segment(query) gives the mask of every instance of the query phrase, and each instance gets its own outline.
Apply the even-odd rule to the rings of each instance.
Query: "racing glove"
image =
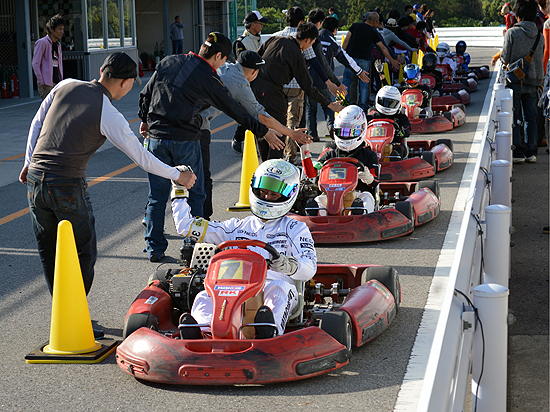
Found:
[[[374,177],[369,170],[365,168],[365,170],[358,172],[358,178],[366,184],[370,184],[373,182],[374,178]]]
[[[282,273],[289,276],[293,275],[298,269],[298,264],[297,259],[292,256],[287,256],[280,254],[278,258],[272,260],[268,260],[268,265],[271,270]]]
[[[170,195],[171,200],[173,200],[179,198],[188,198],[189,194],[188,189],[184,186],[179,184],[175,181],[172,180],[172,187]],[[176,166],[176,170],[177,169],[181,172],[191,171],[192,173],[192,169],[188,166],[182,165]]]

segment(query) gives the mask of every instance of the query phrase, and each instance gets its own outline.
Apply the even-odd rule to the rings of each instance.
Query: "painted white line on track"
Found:
[[[477,126],[463,174],[460,186],[458,190],[444,242],[437,263],[422,318],[413,347],[405,375],[394,408],[393,412],[411,412],[424,411],[425,409],[419,402],[432,344],[436,338],[436,329],[450,277],[451,267],[454,259],[459,236],[472,178],[481,144],[484,138],[483,133],[487,119],[487,114],[490,106],[494,83],[497,77],[495,72],[491,72],[492,77],[479,118]]]

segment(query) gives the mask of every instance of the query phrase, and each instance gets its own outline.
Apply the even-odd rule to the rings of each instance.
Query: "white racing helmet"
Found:
[[[376,110],[380,113],[387,115],[394,115],[400,110],[401,104],[401,94],[397,88],[393,86],[386,85],[379,90],[376,95],[375,104]]]
[[[367,120],[364,112],[358,105],[351,105],[344,108],[336,117],[334,123],[334,138],[336,146],[341,150],[349,152],[360,146],[366,136]]]
[[[293,205],[298,195],[300,179],[300,173],[298,168],[290,163],[280,159],[271,159],[264,162],[257,168],[252,177],[249,193],[250,208],[253,214],[261,219],[268,220],[279,218],[287,214]],[[269,190],[281,194],[281,197],[275,201],[260,198],[260,189]]]
[[[437,45],[436,52],[437,56],[441,59],[445,58],[445,57],[449,56],[450,52],[450,47],[447,43],[443,42]]]

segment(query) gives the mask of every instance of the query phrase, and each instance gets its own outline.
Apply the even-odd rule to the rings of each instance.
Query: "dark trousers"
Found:
[[[206,197],[203,206],[203,214],[204,218],[209,219],[213,213],[212,196],[213,183],[212,181],[210,167],[210,152],[211,134],[210,130],[201,130],[200,142],[203,166],[204,186]]]

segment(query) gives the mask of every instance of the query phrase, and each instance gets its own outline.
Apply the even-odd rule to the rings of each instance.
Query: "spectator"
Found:
[[[181,21],[181,16],[177,15],[175,18],[175,22],[170,25],[170,37],[172,44],[172,54],[183,54],[183,41],[184,37],[183,32],[184,25]]]
[[[32,62],[32,66],[37,79],[37,89],[43,101],[53,87],[63,80],[62,49],[60,41],[64,33],[64,26],[65,22],[62,16],[57,14],[47,22],[46,27],[47,35],[35,42],[34,49],[34,53]]]
[[[371,12],[366,17],[363,23],[354,23],[347,32],[343,47],[362,69],[369,73],[372,60],[372,49],[375,44],[383,54],[389,61],[395,69],[399,69],[399,63],[390,54],[388,50],[383,44],[376,29],[379,19],[379,15],[375,12]],[[368,110],[369,85],[359,81],[359,105],[366,113]],[[344,85],[349,86],[356,73],[347,68],[344,70],[343,81]]]
[[[542,66],[544,49],[542,38],[534,22],[538,7],[536,0],[517,0],[515,6],[514,11],[518,22],[505,33],[503,49],[500,58],[503,64],[509,64],[514,62],[528,54],[538,40],[529,71],[522,82],[515,83],[507,82],[506,87],[513,90],[514,121],[513,136],[513,143],[515,147],[513,154],[513,163],[520,163],[526,162],[531,163],[536,162],[538,132],[536,118],[538,95],[538,89],[542,86],[544,78],[544,71]],[[523,123],[526,145],[522,142],[519,124]]]
[[[426,22],[427,27],[427,31],[430,35],[431,37],[435,37],[435,31],[433,17],[435,13],[436,12],[432,9],[428,9],[428,10],[424,16],[425,17],[424,21]]]
[[[426,4],[422,4],[418,10],[416,11],[417,17],[417,21],[420,22],[420,21],[425,22],[425,19],[424,15],[426,14],[428,10],[428,6]]]
[[[504,36],[507,30],[508,30],[515,25],[516,21],[515,15],[510,4],[511,3],[505,3],[501,9],[500,15],[501,14],[505,19],[505,29],[503,30],[503,34]]]
[[[332,17],[338,19],[338,17],[336,13],[334,8],[332,7],[331,6],[328,10],[328,15],[329,13],[328,17]]]
[[[200,142],[201,112],[210,106],[220,109],[260,137],[269,133],[267,127],[257,121],[229,95],[228,91],[219,78],[215,70],[223,65],[232,50],[232,43],[223,33],[213,32],[207,38],[200,48],[199,54],[192,53],[165,57],[157,67],[150,80],[140,94],[139,103],[139,116],[142,121],[140,128],[142,135],[149,135],[148,150],[161,160],[171,165],[189,165],[197,177],[196,183],[190,190],[189,204],[195,216],[203,216],[203,204],[205,199],[203,166]],[[149,261],[157,262],[162,259],[168,244],[163,232],[166,205],[170,192],[171,185],[170,180],[148,173],[149,191],[146,218],[146,228],[145,237]]]
[[[538,9],[536,14],[535,23],[537,27],[538,30],[542,32],[544,24],[548,17],[547,8],[547,0],[537,0],[538,5]]]
[[[99,81],[86,82],[70,79],[60,82],[43,101],[31,124],[28,138],[25,162],[18,180],[27,185],[30,214],[49,291],[53,293],[55,250],[58,223],[62,220],[71,221],[74,231],[76,244],[86,295],[92,286],[97,252],[95,219],[91,205],[85,176],[88,163],[96,151],[107,139],[126,154],[143,169],[167,179],[176,179],[189,189],[196,179],[191,171],[182,172],[163,163],[145,150],[131,130],[128,123],[112,104],[111,100],[119,100],[131,90],[134,80],[140,84],[136,64],[129,56],[122,52],[116,52],[107,57],[101,68]]]
[[[413,6],[409,4],[406,4],[404,8],[405,12],[405,16],[408,16],[413,13]]]
[[[236,59],[240,53],[246,50],[257,52],[261,44],[261,35],[260,35],[264,25],[268,20],[267,18],[262,16],[259,11],[251,11],[245,17],[243,23],[245,27],[244,33],[237,37],[237,38],[233,44],[233,51]],[[231,143],[232,148],[237,154],[242,154],[242,144],[244,141],[246,129],[239,124]]]
[[[410,52],[416,51],[417,49],[409,46],[406,42],[400,39],[395,32],[398,27],[395,19],[389,18],[383,28],[379,29],[385,41],[390,47],[394,45],[399,45],[406,50]]]

